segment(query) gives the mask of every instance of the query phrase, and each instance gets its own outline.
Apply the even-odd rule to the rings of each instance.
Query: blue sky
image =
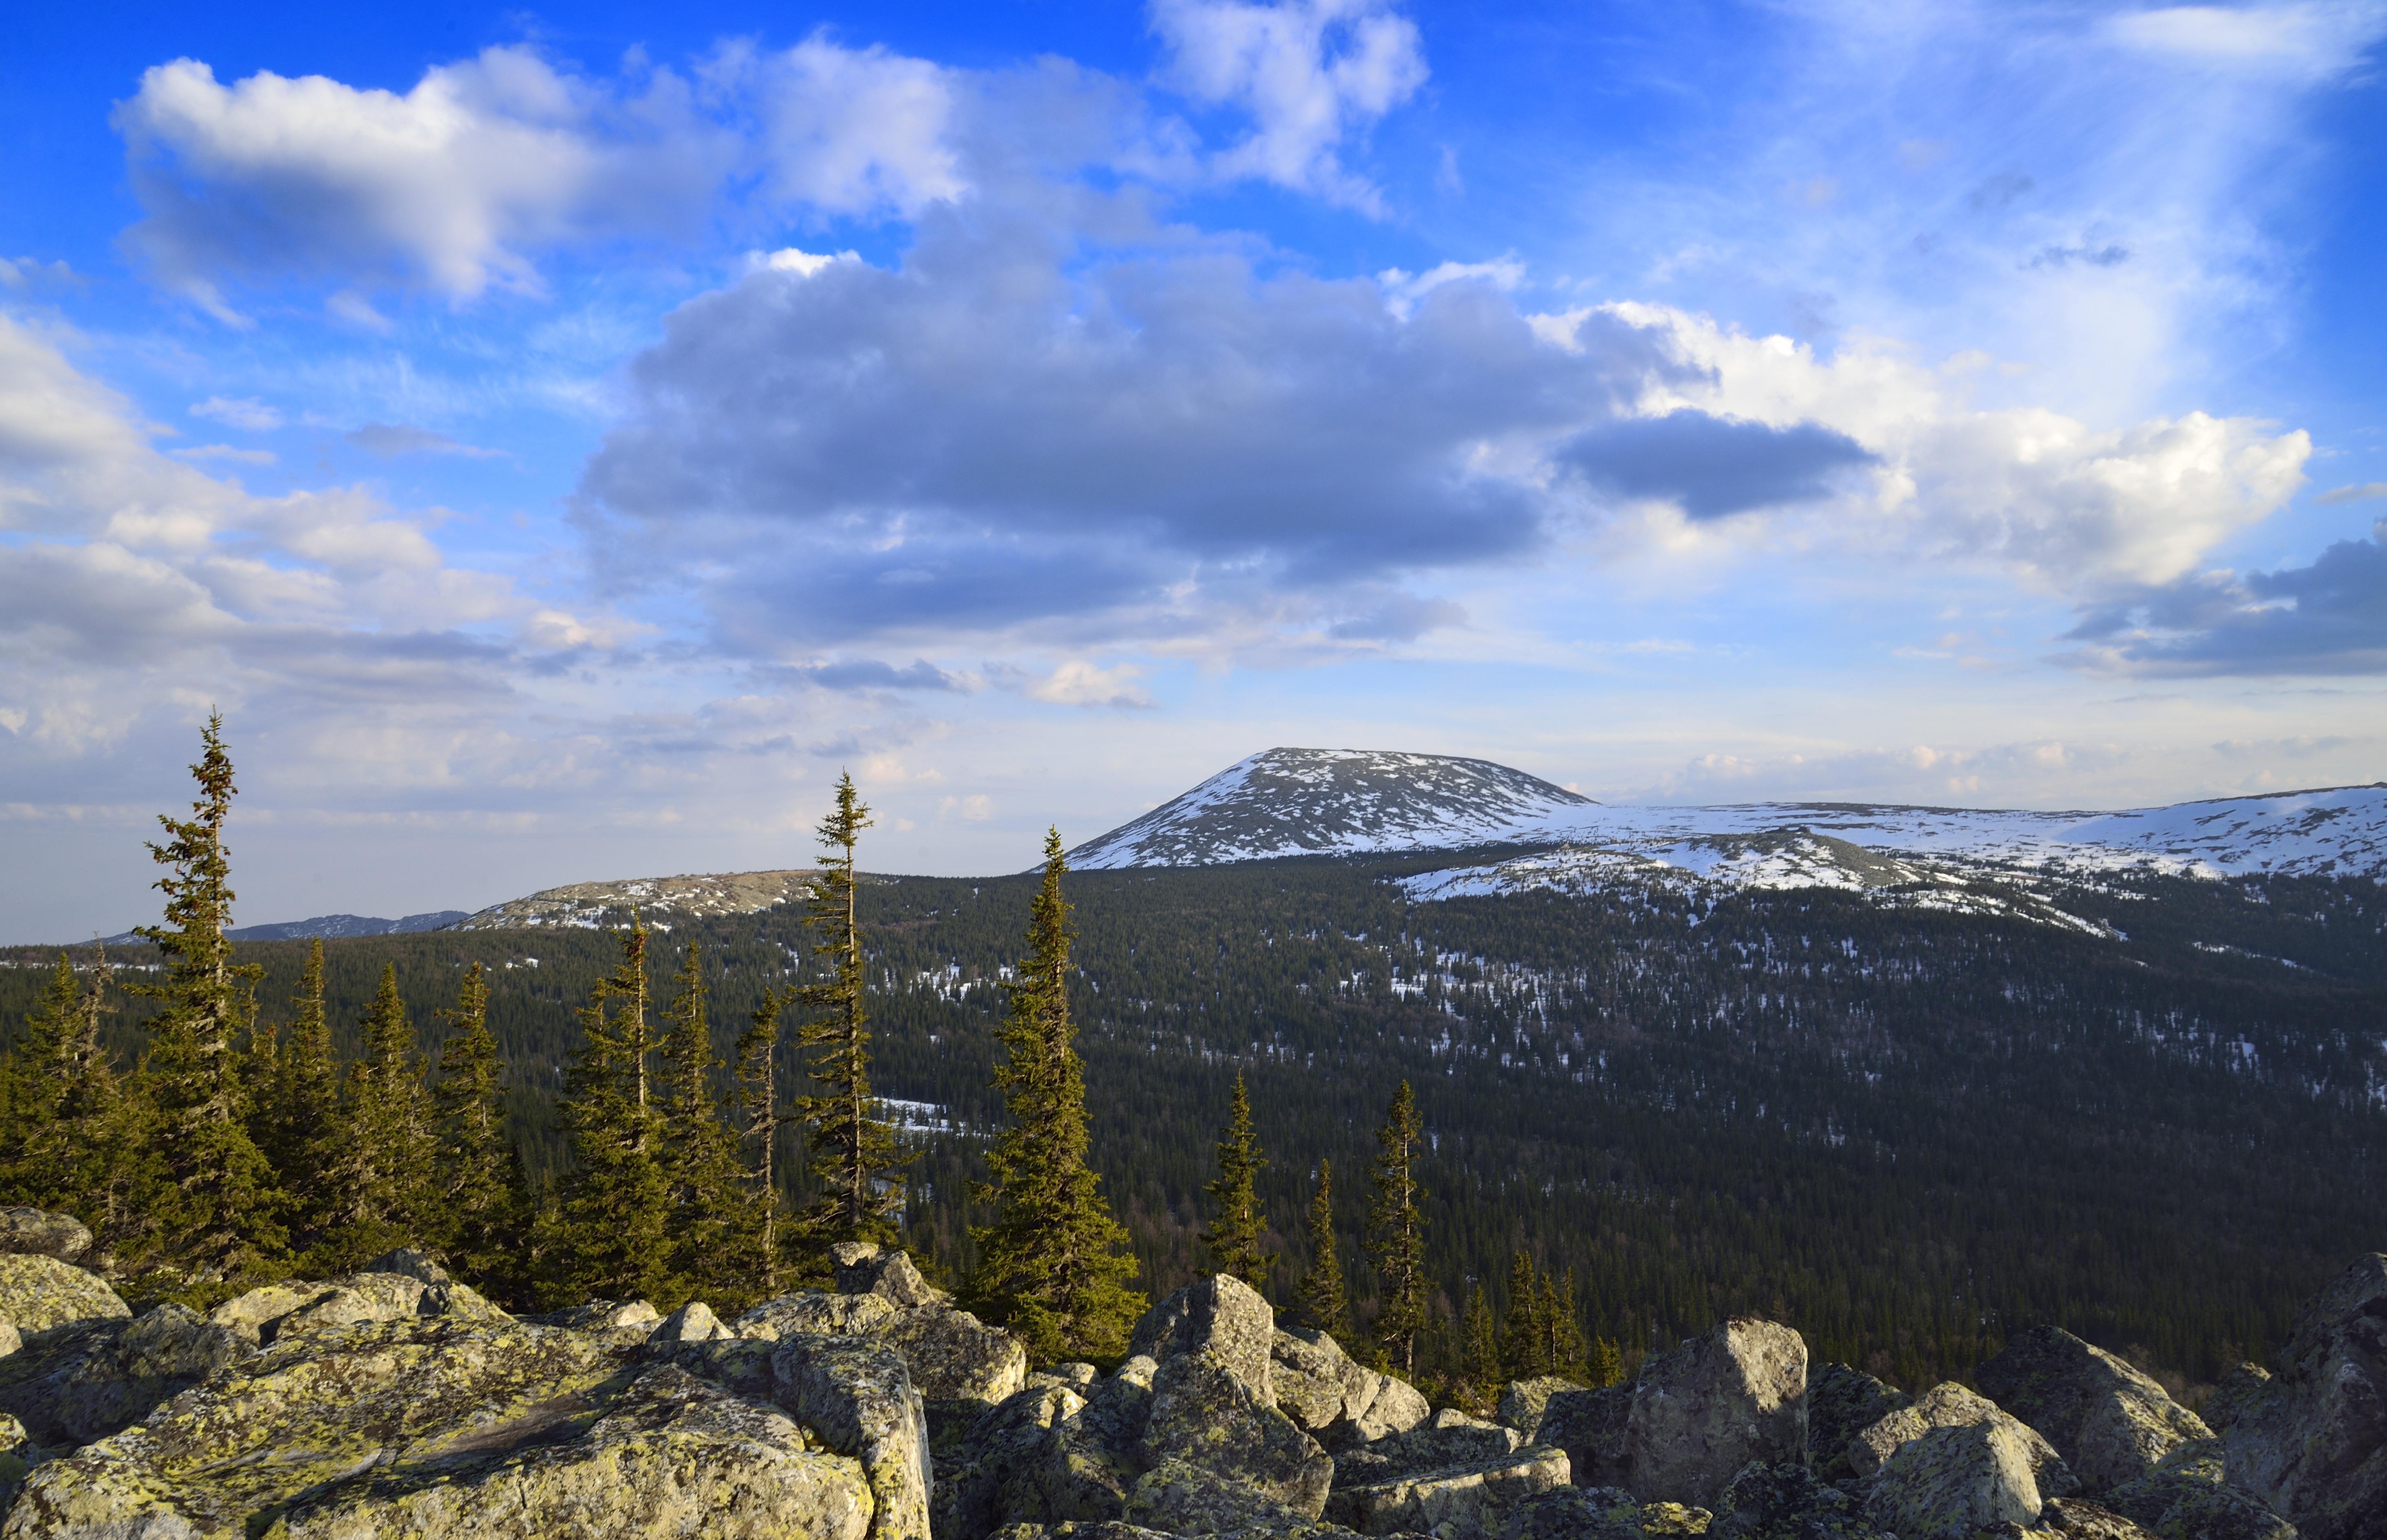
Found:
[[[1617,802],[1813,798],[2093,808],[2381,778],[2387,658],[2387,142],[2381,2],[2232,6],[1740,5],[1453,6],[1168,1],[1141,7],[243,8],[235,15],[50,8],[15,19],[0,76],[0,938],[69,940],[146,914],[145,827],[183,795],[197,722],[220,704],[245,782],[234,841],[245,919],[475,906],[569,879],[796,864],[841,766],[880,811],[867,864],[897,872],[1018,870],[1049,822],[1088,839],[1253,751],[1282,744],[1480,754]]]

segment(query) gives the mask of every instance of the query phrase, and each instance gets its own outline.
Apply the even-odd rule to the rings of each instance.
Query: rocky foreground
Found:
[[[511,1317],[411,1250],[389,1253],[353,1276],[259,1288],[203,1316],[168,1303],[135,1317],[100,1277],[77,1266],[90,1240],[71,1219],[0,1210],[0,1540],[364,1540],[364,1536],[810,1536],[827,1540],[1137,1540],[1149,1535],[1435,1536],[1437,1540],[1625,1540],[1661,1535],[1837,1540],[1953,1540],[2038,1533],[2108,1540],[2387,1540],[2387,1256],[2364,1256],[2306,1309],[2273,1369],[2242,1366],[2198,1417],[2126,1363],[2052,1327],[2019,1333],[1975,1379],[1910,1396],[1844,1366],[1812,1367],[1799,1334],[1774,1322],[1736,1319],[1648,1363],[1636,1384],[1596,1391],[1548,1379],[1510,1384],[1492,1422],[1433,1407],[1412,1385],[1356,1364],[1328,1337],[1278,1326],[1265,1299],[1229,1277],[1181,1289],[1147,1313],[1115,1374],[1080,1363],[1031,1368],[1016,1340],[954,1307],[899,1253],[839,1247],[835,1291],[784,1295],[726,1323],[699,1303],[663,1319],[647,1304],[599,1301],[543,1318]]]

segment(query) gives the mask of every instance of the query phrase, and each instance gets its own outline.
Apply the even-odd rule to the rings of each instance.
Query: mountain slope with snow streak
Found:
[[[1471,880],[1500,887],[1559,885],[1653,866],[1730,886],[1839,886],[1867,889],[1954,880],[1965,870],[2026,868],[2083,877],[2101,869],[2143,868],[2209,877],[2263,874],[2387,877],[2387,783],[2227,799],[2116,812],[1997,810],[1830,802],[1787,802],[1696,807],[1609,806],[1489,761],[1405,753],[1278,749],[1253,755],[1155,811],[1070,852],[1073,865],[1089,869],[1210,865],[1292,856],[1460,852],[1489,847],[1561,848],[1572,852],[1564,863],[1499,862]]]

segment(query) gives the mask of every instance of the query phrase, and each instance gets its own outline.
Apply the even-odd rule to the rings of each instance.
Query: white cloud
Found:
[[[1400,269],[1388,269],[1378,274],[1378,282],[1385,292],[1388,308],[1404,321],[1412,315],[1421,297],[1446,284],[1470,280],[1484,282],[1504,292],[1513,291],[1522,283],[1525,273],[1524,264],[1510,256],[1486,262],[1470,263],[1446,261],[1421,274],[1411,274]]]
[[[2387,32],[2387,6],[2369,0],[2242,6],[2188,6],[2134,11],[2113,17],[2105,24],[2110,35],[2130,48],[2193,63],[2322,80],[2341,75],[2358,65],[2366,49]]]
[[[2375,499],[2387,499],[2387,482],[2374,482],[2336,487],[2319,495],[2315,500],[2324,505],[2340,505]]]
[[[281,426],[284,420],[280,410],[263,401],[254,398],[228,398],[218,396],[196,403],[189,409],[191,415],[218,422],[229,426],[250,432],[271,431]]]
[[[1428,75],[1418,28],[1381,0],[1287,0],[1276,5],[1244,4],[1237,0],[1153,0],[1152,25],[1171,49],[1170,80],[1197,102],[1243,107],[1256,121],[1255,131],[1213,162],[1216,175],[1256,178],[1374,211],[1381,198],[1370,183],[1345,170],[1338,154],[1344,144],[1413,95]]]
[[[818,33],[792,48],[770,55],[733,48],[710,71],[751,96],[762,127],[752,152],[761,160],[764,194],[781,203],[844,215],[914,214],[931,201],[956,198],[968,189],[952,139],[955,90],[954,74],[927,60],[899,56],[882,47],[845,49]]]
[[[259,448],[243,448],[222,444],[172,449],[168,451],[176,458],[193,461],[225,461],[259,465],[271,465],[277,462],[277,457],[272,451]]]
[[[1075,660],[1064,663],[1048,675],[1037,676],[1016,672],[1011,673],[1020,693],[1032,700],[1054,704],[1098,708],[1127,709],[1151,708],[1156,702],[1139,683],[1147,670],[1129,662],[1105,669],[1083,661]]]

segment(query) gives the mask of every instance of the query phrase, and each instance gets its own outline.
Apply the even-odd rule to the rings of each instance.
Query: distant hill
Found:
[[[298,940],[319,937],[328,940],[379,935],[412,933],[443,929],[468,917],[468,911],[445,910],[408,915],[398,919],[342,914],[318,916],[299,921],[269,923],[231,928],[224,933],[233,941],[256,941]],[[139,944],[144,939],[130,931],[103,939],[103,945]]]
[[[705,919],[759,912],[782,903],[801,903],[815,875],[811,868],[586,882],[549,889],[458,918],[457,929],[475,930],[549,927],[602,928],[626,923],[634,907],[643,919],[667,931],[673,920]]]

